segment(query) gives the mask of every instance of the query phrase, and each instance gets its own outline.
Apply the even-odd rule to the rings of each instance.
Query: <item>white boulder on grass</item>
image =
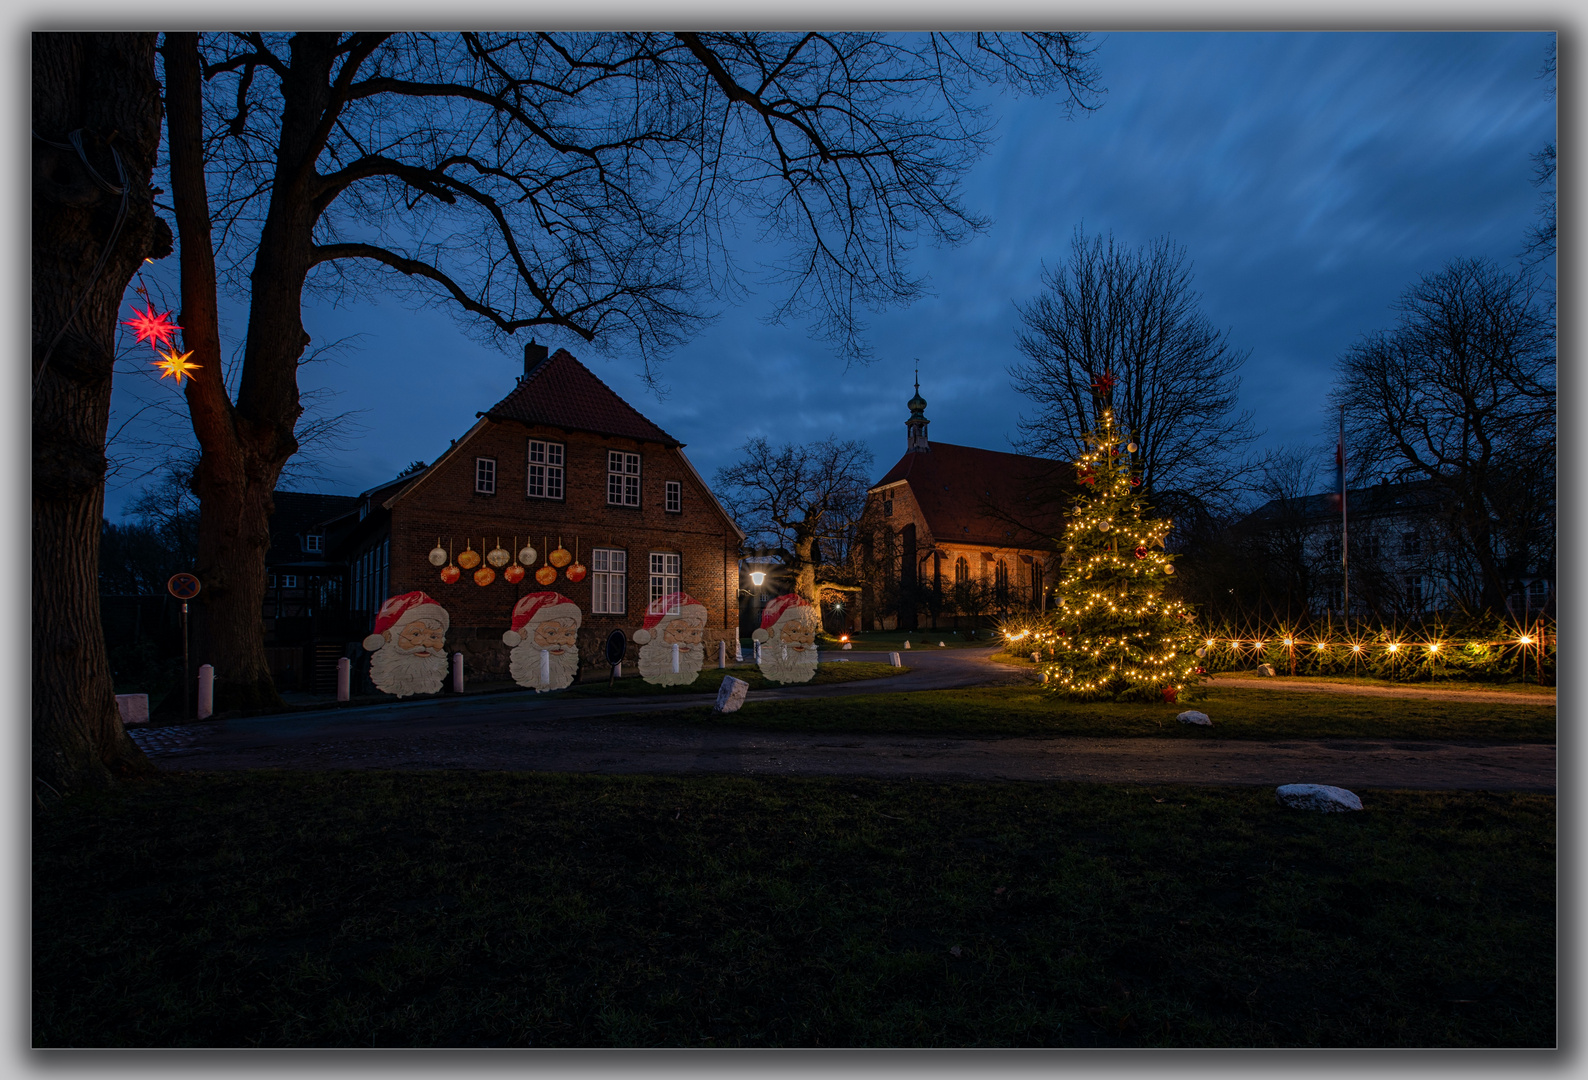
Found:
[[[1178,714],[1177,718],[1181,723],[1205,726],[1212,726],[1212,722],[1208,715],[1199,711],[1192,710],[1188,710]]]
[[[1313,784],[1288,784],[1277,787],[1277,798],[1281,804],[1292,808],[1330,812],[1361,811],[1363,807],[1360,798],[1349,790],[1329,785]]]
[[[737,711],[744,703],[750,685],[745,681],[728,675],[722,682],[714,707],[714,713],[729,713]]]

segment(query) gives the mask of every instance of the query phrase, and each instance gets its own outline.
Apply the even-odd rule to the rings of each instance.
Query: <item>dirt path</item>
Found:
[[[449,768],[621,773],[851,775],[893,778],[1274,785],[1292,782],[1320,782],[1352,787],[1555,791],[1556,749],[1551,745],[1421,742],[1406,740],[1291,740],[1279,742],[1212,739],[961,739],[783,734],[629,721],[624,714],[696,707],[710,700],[706,695],[591,698],[511,693],[431,699],[157,728],[135,732],[135,739],[164,767],[175,770],[393,768]],[[755,692],[758,701],[1027,682],[1031,671],[993,663],[984,650],[911,651],[911,673],[889,679]],[[1292,689],[1290,680],[1225,680],[1218,684]]]

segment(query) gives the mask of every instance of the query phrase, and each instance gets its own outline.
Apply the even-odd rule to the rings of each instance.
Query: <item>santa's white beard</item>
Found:
[[[814,644],[806,647],[803,651],[796,651],[793,647],[777,642],[768,641],[761,646],[759,668],[763,675],[775,681],[788,683],[809,681],[815,674],[818,662],[818,649]]]
[[[645,681],[660,685],[679,685],[691,683],[697,678],[704,662],[704,649],[703,644],[679,645],[679,671],[675,674],[672,670],[672,644],[654,640],[639,648],[639,670]]]
[[[370,678],[379,690],[399,697],[422,693],[435,693],[440,691],[447,672],[447,659],[444,653],[421,655],[405,652],[394,643],[376,651],[371,658]]]
[[[568,647],[562,654],[548,653],[550,681],[545,683],[541,677],[542,649],[529,641],[512,648],[510,656],[510,671],[514,681],[521,685],[541,691],[565,688],[573,682],[578,672],[578,653],[576,647]]]

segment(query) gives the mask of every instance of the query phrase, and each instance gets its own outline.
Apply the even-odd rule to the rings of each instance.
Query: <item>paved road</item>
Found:
[[[1533,744],[1430,743],[1401,740],[1293,740],[1279,743],[1236,740],[1110,739],[1083,738],[994,740],[782,734],[633,722],[620,714],[697,706],[711,699],[704,695],[594,699],[517,693],[431,700],[150,729],[136,737],[164,767],[180,770],[255,768],[473,768],[625,773],[714,773],[1218,784],[1330,783],[1347,786],[1555,791],[1555,747]],[[1027,681],[1030,671],[992,663],[983,650],[916,651],[910,673],[887,680],[755,692],[756,701]]]

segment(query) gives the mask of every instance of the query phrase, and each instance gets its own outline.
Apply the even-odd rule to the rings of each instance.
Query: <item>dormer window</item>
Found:
[[[323,534],[319,533],[309,533],[304,536],[304,548],[305,552],[314,553],[319,553],[323,551]]]

